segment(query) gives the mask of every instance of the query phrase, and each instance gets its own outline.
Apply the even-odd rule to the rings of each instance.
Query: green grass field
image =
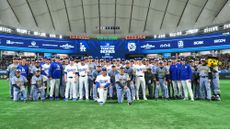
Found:
[[[196,102],[187,101],[169,100],[171,101],[163,100],[136,101],[129,107],[126,102],[122,104],[118,104],[114,101],[109,101],[103,106],[99,106],[96,102],[90,101],[81,101],[74,102],[70,101],[66,102],[62,101],[44,102],[30,102],[26,103],[20,102],[12,102],[8,96],[8,82],[3,79],[0,83],[0,129],[66,129],[70,129],[74,128],[79,129],[111,129],[109,128],[118,129],[150,129],[154,128],[157,129],[188,129],[230,129],[230,81],[223,80],[221,81],[222,101],[220,102],[194,101]]]

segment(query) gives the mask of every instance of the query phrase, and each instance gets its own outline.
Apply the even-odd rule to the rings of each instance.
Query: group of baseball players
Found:
[[[107,99],[117,99],[118,103],[122,103],[125,97],[127,99],[128,105],[131,105],[133,101],[141,99],[145,100],[150,99],[181,99],[194,101],[194,99],[199,99],[211,101],[212,100],[220,100],[220,96],[219,75],[218,71],[208,66],[205,59],[188,60],[183,57],[175,58],[177,57],[172,57],[165,59],[157,59],[159,58],[152,59],[140,58],[127,60],[121,59],[95,59],[91,57],[77,58],[73,57],[63,58],[56,56],[51,58],[39,58],[35,60],[24,58],[19,58],[17,57],[13,58],[13,63],[8,66],[7,70],[9,74],[10,96],[13,101],[17,101],[22,100],[26,102],[28,100],[36,101],[40,100],[44,101],[48,99],[51,101],[54,100],[64,99],[64,101],[68,101],[87,100],[91,99],[97,102],[101,105],[105,103]]]

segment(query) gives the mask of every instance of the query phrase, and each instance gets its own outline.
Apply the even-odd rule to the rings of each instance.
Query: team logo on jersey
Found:
[[[136,49],[136,44],[131,42],[132,43],[128,43],[128,48],[129,52],[137,50]]]
[[[184,43],[181,39],[179,42],[178,40],[178,48],[183,48],[184,47]]]
[[[75,47],[71,45],[69,45],[68,43],[64,45],[60,45],[61,48],[66,49],[73,49]]]

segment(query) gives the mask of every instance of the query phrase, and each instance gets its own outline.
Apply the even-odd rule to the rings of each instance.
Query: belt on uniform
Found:
[[[202,78],[207,78],[209,76],[199,76]]]
[[[80,76],[83,77],[85,77],[85,75]]]
[[[67,77],[71,79],[74,77]]]
[[[142,76],[136,76],[139,77],[144,77]]]

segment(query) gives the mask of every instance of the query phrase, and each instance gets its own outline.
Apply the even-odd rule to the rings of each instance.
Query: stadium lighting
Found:
[[[162,34],[158,35],[158,38],[165,38],[167,36],[165,34]]]
[[[0,31],[2,32],[11,33],[12,31],[12,29],[5,27],[1,27],[0,25]]]
[[[58,37],[61,39],[64,37],[61,35]]]
[[[182,34],[182,32],[176,32],[174,33],[169,33],[169,36],[172,37],[181,36]]]
[[[214,26],[214,27],[205,28],[204,31],[204,33],[215,32],[213,31],[218,31],[219,27],[218,26]]]
[[[186,31],[186,35],[189,34],[193,34],[198,32],[200,30],[198,29],[191,29]]]
[[[40,34],[40,33],[35,31],[35,32],[32,33],[36,36],[39,36]]]
[[[20,28],[16,29],[16,32],[23,34],[28,34],[28,31],[24,29],[18,29]]]
[[[46,37],[46,33],[40,33],[40,36],[45,37]]]
[[[222,27],[225,29],[229,29],[230,27],[230,23],[228,24],[226,24]]]
[[[56,35],[54,34],[49,34],[49,37],[54,38],[56,38]]]

